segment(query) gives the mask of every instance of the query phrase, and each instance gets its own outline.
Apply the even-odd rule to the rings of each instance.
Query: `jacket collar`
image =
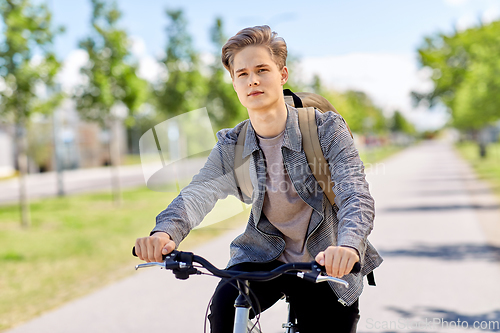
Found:
[[[285,147],[296,152],[302,152],[302,137],[299,126],[298,117],[298,113],[297,109],[287,104],[286,103],[287,111],[287,118],[285,130],[282,147]],[[243,159],[249,155],[255,151],[260,149],[257,139],[256,134],[254,130],[250,120],[246,135],[245,141],[245,145],[243,151]]]

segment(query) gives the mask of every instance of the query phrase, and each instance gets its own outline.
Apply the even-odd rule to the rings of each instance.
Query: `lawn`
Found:
[[[39,200],[31,203],[32,226],[27,230],[20,227],[18,206],[4,206],[0,207],[0,273],[0,330],[6,329],[36,316],[43,312],[56,307],[70,300],[86,294],[103,286],[135,272],[133,267],[139,261],[130,255],[135,239],[147,235],[154,225],[156,216],[173,198],[173,194],[158,193],[145,188],[123,191],[123,204],[120,208],[113,205],[111,195],[107,193],[82,195]],[[248,210],[224,221],[193,231],[180,248],[187,249],[211,238],[238,224],[242,225],[246,222]]]
[[[496,195],[500,197],[500,143],[492,143],[487,146],[487,155],[484,159],[479,156],[479,150],[478,146],[475,142],[465,141],[467,142],[457,143],[455,146],[458,151],[463,158],[468,161],[480,178],[485,180],[492,185],[491,186]]]

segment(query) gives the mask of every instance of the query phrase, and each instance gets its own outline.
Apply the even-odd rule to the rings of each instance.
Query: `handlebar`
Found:
[[[187,279],[190,275],[201,274],[192,264],[197,263],[215,276],[221,278],[237,278],[238,280],[259,281],[266,281],[274,279],[281,275],[291,272],[298,277],[308,281],[317,283],[326,281],[330,281],[342,284],[348,287],[348,282],[334,277],[320,275],[326,272],[325,267],[320,265],[315,261],[309,262],[301,262],[284,264],[271,271],[262,272],[248,272],[229,270],[220,270],[203,257],[194,254],[190,252],[174,251],[163,257],[164,262],[152,262],[136,265],[136,269],[155,266],[172,270],[177,279]],[[361,269],[360,263],[356,262],[350,273],[359,273]],[[135,247],[132,250],[132,255],[136,256]]]

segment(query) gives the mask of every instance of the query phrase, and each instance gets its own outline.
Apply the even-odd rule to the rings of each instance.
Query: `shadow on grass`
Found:
[[[473,177],[453,177],[441,176],[437,176],[435,177],[417,178],[412,181],[415,182],[419,183],[426,182],[431,183],[438,182],[466,182],[477,181],[477,179]]]
[[[481,205],[475,204],[464,204],[466,205],[458,204],[452,204],[450,205],[423,205],[400,207],[389,207],[382,210],[385,213],[389,213],[412,212],[445,211],[468,210],[470,209],[475,210],[500,210],[500,204]]]
[[[386,250],[380,249],[380,252],[383,257],[399,257],[422,258],[426,258],[447,261],[478,260],[490,262],[500,262],[500,247],[488,245],[472,244],[468,244],[443,245],[432,245],[418,244],[411,248],[391,250]]]
[[[455,190],[428,190],[420,191],[412,193],[410,194],[415,194],[415,196],[446,196],[459,195],[463,195],[463,192]],[[490,194],[492,190],[485,188],[481,188],[483,189],[478,189],[468,190],[467,193],[470,194],[476,195],[483,194]]]

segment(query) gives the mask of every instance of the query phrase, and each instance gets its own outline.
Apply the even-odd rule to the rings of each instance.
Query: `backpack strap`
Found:
[[[304,151],[309,165],[315,178],[323,190],[323,191],[332,205],[334,204],[335,195],[333,191],[333,182],[331,182],[331,175],[328,164],[324,157],[320,144],[317,130],[317,126],[315,116],[315,112],[313,107],[306,108],[298,108],[299,120],[299,125],[302,136],[302,142]]]
[[[250,163],[250,155],[242,159],[248,125],[250,121],[247,121],[243,126],[241,132],[239,133],[237,143],[235,147],[234,166],[235,176],[237,185],[240,189],[243,194],[250,198],[252,197],[253,190],[253,186],[250,179],[249,167]]]
[[[374,275],[373,271],[372,271],[366,275],[368,276],[367,277],[368,285],[372,286],[376,286]]]
[[[303,104],[301,98],[294,93],[289,89],[284,89],[283,91],[285,98],[285,102],[288,102],[286,103],[293,106],[296,108],[302,108],[303,106]],[[291,97],[292,101],[289,100]],[[293,100],[293,103],[289,103],[292,102]]]

